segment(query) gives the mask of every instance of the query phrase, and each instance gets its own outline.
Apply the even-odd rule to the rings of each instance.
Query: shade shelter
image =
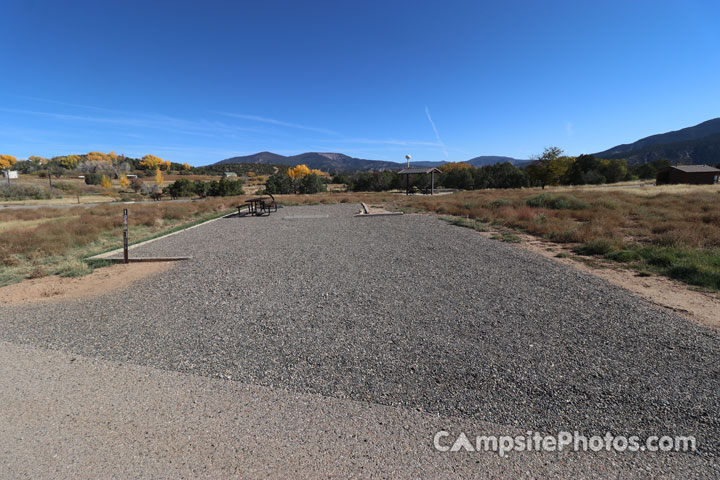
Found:
[[[718,184],[720,177],[720,169],[705,165],[685,165],[681,166],[671,166],[658,172],[656,182],[657,185],[670,184]]]
[[[407,168],[399,171],[398,174],[405,175],[406,179],[406,195],[410,195],[410,182],[409,184],[410,175],[417,174],[431,174],[431,185],[430,194],[433,195],[434,193],[434,177],[435,173],[440,173],[439,169],[432,167],[426,167],[424,168]]]

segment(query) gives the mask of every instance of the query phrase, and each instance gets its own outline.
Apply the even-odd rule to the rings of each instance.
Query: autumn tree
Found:
[[[186,161],[183,165],[183,169],[187,171],[191,169],[191,167]]]
[[[69,155],[58,158],[60,166],[68,170],[71,170],[76,168],[81,158],[77,155]]]
[[[112,188],[112,184],[110,180],[107,176],[103,174],[101,180],[101,185],[103,188],[110,189]]]
[[[154,155],[148,154],[143,157],[139,165],[140,168],[150,170],[154,169],[157,170],[163,165],[164,161],[160,158]]]
[[[98,162],[111,163],[110,161],[110,157],[106,154],[101,152],[90,152],[86,154],[86,159],[91,162]]]
[[[0,170],[7,170],[14,166],[16,162],[17,161],[15,157],[10,155],[0,155]]]
[[[159,166],[157,169],[156,167],[155,180],[156,185],[161,186],[162,186],[163,182],[164,182],[164,178],[161,172]]]
[[[289,168],[287,171],[287,175],[293,180],[298,180],[312,172],[310,170],[304,163],[293,168]]]
[[[130,183],[130,182],[127,177],[127,175],[123,173],[124,174],[121,174],[119,178],[119,182],[122,188],[126,188]]]

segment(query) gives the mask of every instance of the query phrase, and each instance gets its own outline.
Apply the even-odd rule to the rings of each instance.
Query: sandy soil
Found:
[[[123,288],[137,280],[169,269],[175,262],[144,262],[140,263],[119,264],[97,269],[92,273],[81,277],[67,278],[56,276],[51,276],[28,280],[15,284],[0,288],[0,305],[16,305],[42,301],[72,299],[76,298],[101,295],[117,289]]]
[[[572,254],[568,248],[525,234],[519,234],[515,232],[522,240],[518,246],[599,277],[628,290],[644,298],[654,304],[674,311],[696,323],[701,324],[720,331],[720,294],[691,290],[686,284],[661,276],[640,276],[637,272],[623,268],[619,265],[600,261],[593,257],[584,257]],[[562,252],[572,256],[562,258],[556,256]],[[489,238],[494,232],[485,233]]]

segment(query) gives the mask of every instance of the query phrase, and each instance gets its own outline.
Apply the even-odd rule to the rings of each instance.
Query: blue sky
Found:
[[[268,150],[286,155],[310,151],[340,152],[363,158],[401,161],[407,152],[417,160],[463,161],[478,155],[505,155],[524,159],[553,144],[572,154],[595,152],[649,135],[693,125],[720,115],[720,1],[658,0],[441,2],[347,1],[316,2],[122,1],[64,1],[0,0],[0,152],[24,158],[30,155],[52,156],[96,150],[136,156],[152,153],[173,161],[204,165],[232,156]]]

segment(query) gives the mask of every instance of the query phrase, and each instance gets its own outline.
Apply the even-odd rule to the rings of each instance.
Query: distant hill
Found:
[[[250,155],[229,158],[216,163],[214,165],[249,163],[294,166],[300,164],[305,164],[310,168],[333,172],[397,170],[404,168],[406,163],[361,159],[338,153],[309,152],[291,156],[285,156],[266,151]],[[505,162],[510,162],[514,164],[521,164],[526,162],[509,157],[495,156],[479,156],[466,162],[476,166],[482,166]],[[411,162],[411,166],[418,167],[438,167],[448,162],[441,161],[435,162],[430,161],[416,162]]]
[[[509,163],[514,164],[525,163],[527,160],[519,160],[511,157],[499,156],[478,156],[467,161],[466,163],[479,167],[483,166],[509,162]]]
[[[216,163],[215,165],[244,163],[255,163],[294,166],[300,164],[304,164],[313,169],[317,169],[334,172],[347,171],[392,170],[402,168],[401,164],[394,162],[361,159],[338,153],[309,152],[291,156],[285,156],[269,152],[262,152],[251,155],[235,157],[229,158]]]
[[[720,162],[720,118],[716,118],[691,127],[647,137],[630,144],[619,145],[608,150],[593,155],[599,158],[611,159],[616,158],[626,158],[629,164],[641,164],[662,158],[667,159],[674,163],[697,164],[707,164],[714,165]]]

